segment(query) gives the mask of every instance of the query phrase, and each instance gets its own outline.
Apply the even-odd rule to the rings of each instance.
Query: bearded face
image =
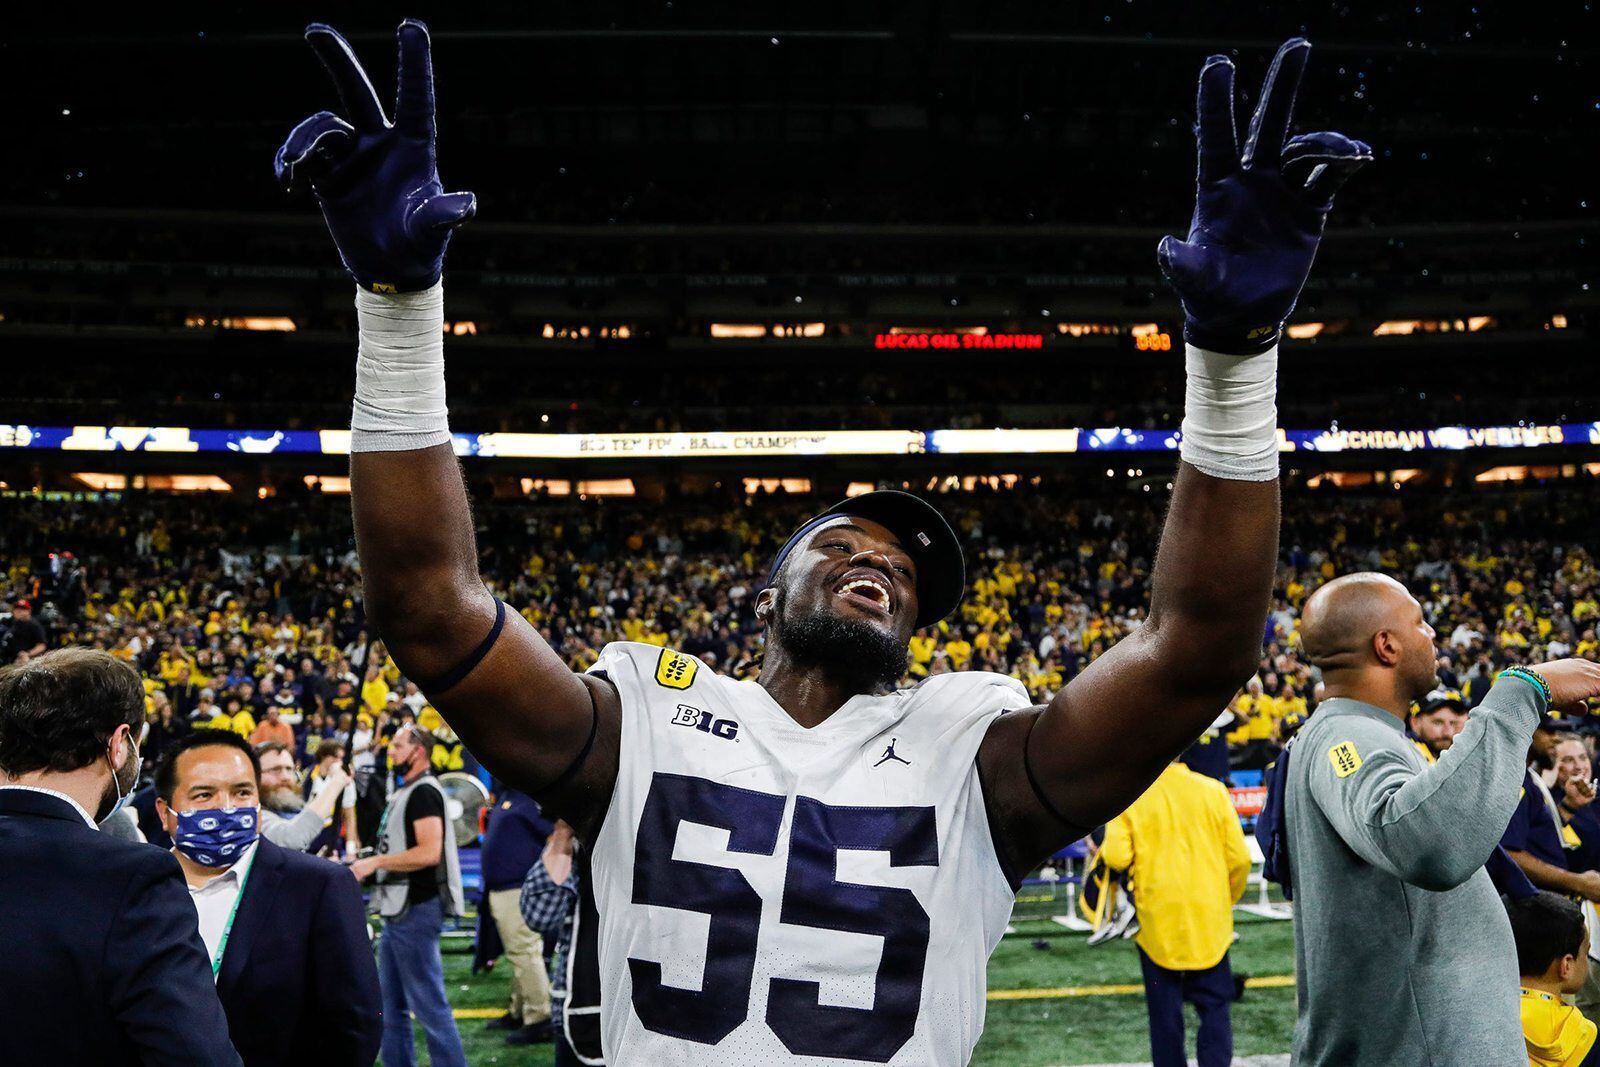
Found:
[[[781,588],[776,598],[772,634],[788,656],[798,664],[821,668],[856,692],[876,692],[893,687],[906,672],[908,663],[908,646],[897,635],[863,620],[816,605],[805,611],[785,611],[787,598]]]
[[[296,814],[304,809],[305,802],[299,791],[291,786],[280,786],[275,788],[264,790],[262,794],[262,805],[277,814]]]
[[[892,532],[880,524],[862,517],[840,516],[817,528],[786,560],[771,589],[764,591],[757,610],[767,622],[770,640],[794,663],[818,669],[857,693],[876,692],[893,687],[906,672],[909,642],[919,610],[915,562]]]

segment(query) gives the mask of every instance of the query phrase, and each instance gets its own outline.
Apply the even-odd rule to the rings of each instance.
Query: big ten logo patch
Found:
[[[700,664],[697,659],[672,650],[663,649],[658,660],[656,671],[656,681],[664,687],[680,690],[686,689],[692,684]]]
[[[735,720],[715,718],[710,712],[680,703],[676,709],[672,724],[693,728],[721,739],[737,740],[738,724]]]
[[[1352,742],[1344,742],[1332,747],[1329,751],[1328,755],[1338,777],[1342,779],[1350,776],[1356,772],[1362,764],[1362,760],[1356,748]]]

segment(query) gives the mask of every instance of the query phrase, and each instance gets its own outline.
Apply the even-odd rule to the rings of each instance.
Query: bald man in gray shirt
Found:
[[[1285,820],[1296,901],[1295,942],[1299,1010],[1292,1061],[1300,1067],[1462,1067],[1524,1067],[1528,1062],[1520,1025],[1516,954],[1506,913],[1483,865],[1496,846],[1518,801],[1529,740],[1546,707],[1600,695],[1600,664],[1570,659],[1502,676],[1452,745],[1430,766],[1403,733],[1409,706],[1436,686],[1434,636],[1420,605],[1399,582],[1379,574],[1353,574],[1326,584],[1308,600],[1300,635],[1307,657],[1322,670],[1327,695],[1295,741],[1287,777]]]

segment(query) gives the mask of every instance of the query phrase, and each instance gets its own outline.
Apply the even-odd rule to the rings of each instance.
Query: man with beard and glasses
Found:
[[[123,806],[141,770],[135,732],[144,719],[144,689],[134,669],[103,652],[68,647],[0,671],[0,939],[6,958],[0,970],[0,1064],[239,1065],[177,860],[156,847],[117,840],[97,832],[94,825]]]
[[[279,846],[296,851],[316,851],[322,844],[337,810],[348,826],[353,826],[355,797],[349,774],[337,762],[328,768],[324,777],[325,786],[307,799],[302,790],[293,752],[289,746],[274,741],[255,746],[261,769],[262,806],[261,835]]]
[[[1129,805],[1210,724],[1257,665],[1272,588],[1279,517],[1276,399],[1278,336],[1308,274],[1335,191],[1372,155],[1366,144],[1329,132],[1290,136],[1293,106],[1310,45],[1292,39],[1274,57],[1247,132],[1235,126],[1233,62],[1214,55],[1199,77],[1199,187],[1188,239],[1163,239],[1156,257],[1184,306],[1187,386],[1179,463],[1144,624],[1039,706],[1013,678],[976,671],[942,673],[901,690],[910,636],[955,612],[965,591],[963,543],[933,506],[906,493],[874,492],[845,501],[804,524],[777,552],[754,609],[767,631],[759,682],[722,676],[695,657],[645,643],[610,643],[589,672],[577,675],[529,622],[490,593],[480,578],[473,522],[448,423],[443,354],[443,260],[450,232],[476,212],[472,193],[445,193],[435,168],[433,79],[427,27],[410,19],[399,27],[399,89],[392,120],[346,40],[319,23],[305,33],[343,98],[345,118],[323,110],[295,128],[273,162],[284,184],[309,183],[357,289],[358,353],[351,444],[352,499],[369,624],[486,768],[571,823],[588,846],[598,913],[605,1058],[612,1064],[965,1064],[984,1027],[986,961],[1003,933],[1024,872]]]

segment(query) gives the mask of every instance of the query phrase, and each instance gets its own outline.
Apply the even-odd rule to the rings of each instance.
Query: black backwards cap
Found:
[[[916,564],[919,613],[914,626],[921,628],[937,624],[959,607],[965,588],[965,559],[959,540],[947,520],[932,504],[912,494],[895,490],[879,490],[848,498],[809,519],[793,533],[775,555],[767,575],[767,584],[771,586],[789,554],[808,534],[827,521],[844,515],[864,518],[880,524],[896,536]]]
[[[1420,704],[1419,714],[1428,714],[1442,707],[1454,707],[1458,710],[1463,711],[1467,710],[1467,702],[1459,691],[1454,689],[1438,688],[1429,693]]]

